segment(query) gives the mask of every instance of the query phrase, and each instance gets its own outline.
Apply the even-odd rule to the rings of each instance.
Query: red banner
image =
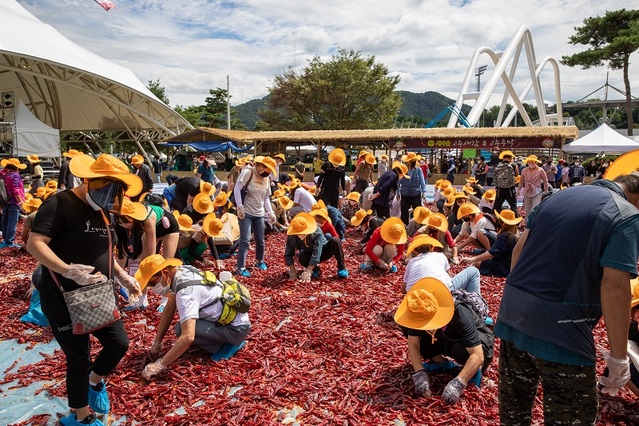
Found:
[[[465,149],[469,148],[484,149],[490,149],[494,148],[501,149],[534,148],[553,148],[557,149],[561,148],[561,140],[553,140],[552,138],[536,137],[517,137],[499,138],[493,137],[483,138],[479,137],[477,138],[461,138],[439,139],[404,139],[391,144],[391,148],[396,149]]]

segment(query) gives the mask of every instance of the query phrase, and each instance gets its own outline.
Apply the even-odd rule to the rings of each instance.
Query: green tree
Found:
[[[616,11],[607,11],[603,17],[592,17],[584,20],[584,25],[580,27],[575,27],[576,34],[569,38],[569,43],[576,45],[588,45],[592,47],[578,53],[562,57],[561,63],[572,67],[579,66],[585,69],[606,64],[613,70],[622,69],[626,95],[625,107],[628,126],[628,135],[633,136],[633,119],[631,103],[631,90],[628,72],[630,55],[639,49],[639,10],[627,10],[623,9]]]
[[[159,79],[155,80],[156,81],[148,80],[147,87],[156,97],[167,105],[171,104],[170,103],[169,99],[166,94],[164,85],[162,86]]]
[[[376,62],[374,56],[364,57],[358,52],[341,49],[328,62],[324,62],[317,56],[310,60],[308,66],[300,72],[290,69],[275,78],[273,87],[269,88],[270,95],[265,109],[260,112],[260,116],[264,123],[260,123],[259,128],[268,128],[272,130],[359,129],[390,127],[401,106],[401,96],[393,92],[400,80],[400,76],[390,76],[388,68],[384,65]]]

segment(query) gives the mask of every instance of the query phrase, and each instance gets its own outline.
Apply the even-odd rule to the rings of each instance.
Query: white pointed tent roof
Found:
[[[37,155],[43,157],[60,157],[61,153],[60,148],[60,139],[59,130],[53,128],[40,121],[32,114],[22,100],[19,99],[15,115],[16,123],[16,142],[13,146],[13,155],[18,156]]]
[[[63,131],[98,131],[113,130],[137,133],[146,131],[151,139],[158,139],[178,134],[192,127],[182,117],[156,98],[130,70],[115,64],[73,43],[49,25],[43,23],[27,11],[14,0],[1,0],[0,5],[0,14],[3,18],[0,36],[0,93],[4,95],[13,92],[16,105],[19,99],[23,100],[36,117],[48,125]]]
[[[620,134],[604,123],[594,130],[585,136],[575,140],[569,144],[564,145],[563,151],[567,152],[590,153],[597,153],[601,152],[610,153],[622,153],[634,150],[639,149],[639,143]]]

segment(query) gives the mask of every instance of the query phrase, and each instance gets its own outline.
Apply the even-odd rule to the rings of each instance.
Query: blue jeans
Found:
[[[15,237],[19,216],[20,210],[19,206],[15,204],[10,203],[2,207],[2,234],[3,240],[7,245],[14,244]]]
[[[451,290],[464,290],[467,292],[473,292],[481,294],[480,289],[480,273],[478,269],[474,266],[469,266],[469,267],[461,271],[452,278],[452,285]]]
[[[239,220],[240,236],[240,242],[237,257],[237,269],[245,268],[246,257],[249,246],[251,235],[253,232],[256,249],[256,260],[258,263],[264,260],[264,249],[265,245],[264,234],[264,217],[254,217],[249,215],[245,215],[245,218]]]

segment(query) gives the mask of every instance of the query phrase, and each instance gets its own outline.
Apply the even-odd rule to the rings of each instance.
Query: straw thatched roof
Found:
[[[195,129],[165,140],[164,142],[195,142],[221,140],[230,140],[237,143],[246,144],[265,142],[333,144],[338,143],[365,143],[406,139],[436,139],[473,138],[533,138],[576,139],[578,135],[578,128],[574,126],[547,126],[549,127],[461,128],[427,128],[393,129],[343,130],[282,131],[264,131],[260,132],[231,130],[203,127],[199,127]]]

